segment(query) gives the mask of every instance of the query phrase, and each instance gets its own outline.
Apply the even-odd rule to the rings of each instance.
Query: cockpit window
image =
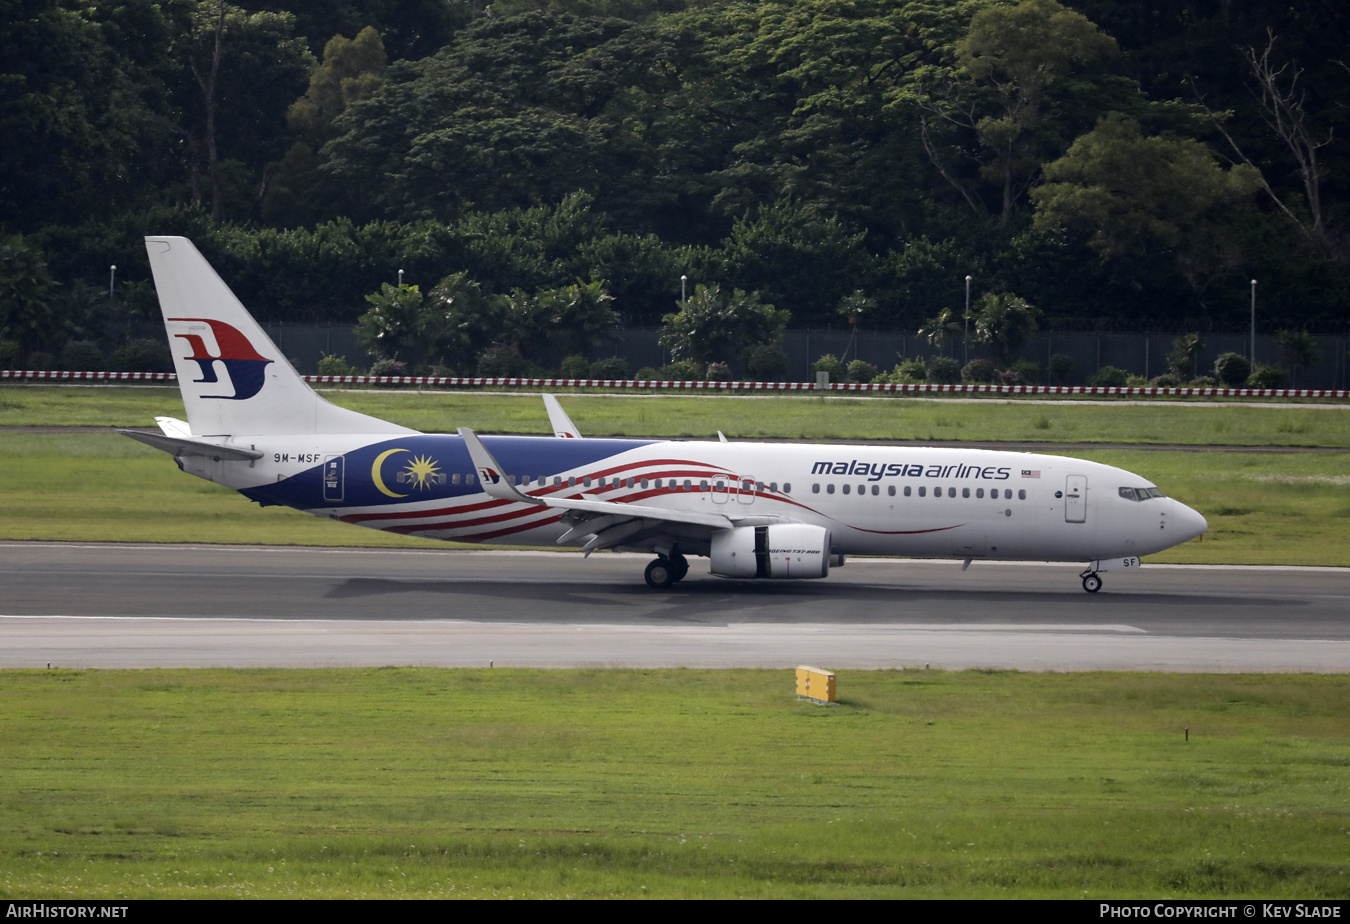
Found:
[[[1147,500],[1151,498],[1161,498],[1166,496],[1158,487],[1141,488],[1121,487],[1118,490],[1120,496],[1128,500],[1139,502]]]

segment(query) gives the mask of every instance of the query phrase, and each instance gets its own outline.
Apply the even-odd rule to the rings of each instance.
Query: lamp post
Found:
[[[964,327],[963,342],[963,347],[964,363],[969,364],[968,349],[969,315],[970,303],[970,287],[972,279],[971,275],[965,276],[965,312],[963,318]]]
[[[1255,370],[1256,360],[1255,356],[1256,336],[1256,299],[1257,279],[1252,279],[1250,284],[1251,288],[1251,353],[1250,360],[1253,371]]]
[[[109,296],[111,302],[114,296],[115,275],[117,268],[115,264],[110,265]]]
[[[400,268],[398,271],[398,286],[401,288],[403,285],[404,270]]]
[[[687,275],[681,275],[680,279],[681,283],[681,300],[682,306],[687,300],[686,291],[687,279]]]

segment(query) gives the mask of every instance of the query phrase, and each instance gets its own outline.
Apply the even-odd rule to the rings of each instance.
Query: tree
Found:
[[[920,78],[926,83],[919,103],[929,116],[973,134],[983,152],[981,174],[1000,188],[999,226],[1006,226],[1018,199],[1035,179],[1046,156],[1063,149],[1065,129],[1073,125],[1074,115],[1102,105],[1101,95],[1129,95],[1129,87],[1089,72],[1116,54],[1116,42],[1084,16],[1052,0],[1025,0],[1015,5],[988,5],[974,14],[966,34],[956,45],[957,66],[932,68]],[[920,123],[926,147],[935,164],[977,210],[978,203],[941,158],[925,118]]]
[[[262,201],[267,187],[265,165],[279,157],[284,136],[279,130],[288,107],[299,95],[314,62],[303,40],[293,36],[295,17],[288,13],[260,12],[251,14],[222,0],[197,0],[191,28],[178,37],[178,52],[196,90],[189,90],[187,81],[178,84],[179,130],[187,142],[191,191],[194,202],[209,201],[212,220],[224,220],[228,198],[247,202],[250,209]],[[210,195],[203,191],[203,171]],[[227,169],[232,163],[244,169],[237,171]]]
[[[13,341],[19,344],[20,358],[41,347],[52,345],[61,323],[56,311],[55,289],[57,284],[51,277],[41,253],[18,236],[0,242],[0,341]]]
[[[394,285],[385,283],[379,292],[365,297],[370,309],[359,318],[357,331],[358,343],[368,352],[384,360],[401,360],[411,368],[422,359],[424,352],[426,317],[423,310],[424,296],[417,285]]]
[[[1041,312],[1022,299],[1009,293],[983,295],[973,308],[973,341],[992,349],[1002,365],[1006,367],[1013,359],[1017,351],[1037,327]]]
[[[965,327],[962,316],[950,308],[943,308],[936,316],[927,320],[916,333],[941,353],[946,349],[949,343],[953,344],[964,337]]]
[[[1277,341],[1281,348],[1282,358],[1292,367],[1293,373],[1292,377],[1293,387],[1298,388],[1298,370],[1313,367],[1321,361],[1320,346],[1317,339],[1304,330],[1286,329],[1277,332]]]
[[[660,343],[671,350],[675,356],[703,363],[734,359],[746,347],[757,344],[776,343],[781,340],[789,315],[787,311],[760,302],[758,293],[748,293],[736,288],[725,301],[718,286],[697,285],[694,293],[682,306],[680,312],[665,315]]]
[[[1230,217],[1232,208],[1249,201],[1262,182],[1254,169],[1242,165],[1223,171],[1206,145],[1193,140],[1144,135],[1138,122],[1117,113],[1109,113],[1088,133],[1078,138],[1063,156],[1044,168],[1046,182],[1030,193],[1036,208],[1034,223],[1040,231],[1069,227],[1086,235],[1090,246],[1106,259],[1130,255],[1154,255],[1184,248],[1195,239],[1198,224]]]
[[[761,293],[766,300],[788,312],[795,327],[823,326],[838,319],[834,306],[858,288],[858,282],[866,282],[872,261],[866,249],[864,233],[852,232],[836,219],[824,217],[814,207],[798,202],[782,200],[737,220],[720,253],[713,256],[721,262],[721,274],[737,287]]]
[[[1199,335],[1194,333],[1180,336],[1173,341],[1172,348],[1167,357],[1170,368],[1183,382],[1187,382],[1194,378],[1198,355],[1205,347],[1204,341]]]

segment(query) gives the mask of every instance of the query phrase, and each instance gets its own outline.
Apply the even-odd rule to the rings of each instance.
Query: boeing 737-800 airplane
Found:
[[[230,487],[262,505],[283,505],[361,526],[442,540],[634,550],[655,554],[644,575],[651,587],[664,588],[686,576],[689,556],[707,556],[712,574],[733,578],[822,578],[850,554],[937,558],[1084,562],[1083,587],[1091,593],[1101,589],[1100,571],[1138,566],[1140,557],[1186,542],[1207,530],[1205,518],[1137,475],[1110,466],[1058,456],[971,449],[598,439],[583,439],[555,399],[545,399],[556,437],[481,437],[464,427],[455,434],[425,434],[330,404],[307,385],[191,243],[180,237],[146,239],[188,421],[158,417],[161,432],[120,431],[170,454],[190,474]]]

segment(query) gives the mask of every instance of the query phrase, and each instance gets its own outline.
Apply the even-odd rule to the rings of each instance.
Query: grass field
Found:
[[[0,539],[447,547],[442,543],[391,536],[275,508],[258,508],[232,492],[177,472],[161,453],[107,431],[29,432],[24,426],[148,425],[156,415],[182,416],[176,388],[0,386],[0,429],[0,461],[0,490],[6,501]],[[1178,402],[1120,405],[789,398],[646,398],[575,396],[565,400],[583,432],[595,435],[708,435],[720,427],[734,438],[797,436],[818,439],[925,438],[968,440],[1048,441],[1269,447],[1294,440],[1321,448],[1346,446],[1350,409],[1322,404],[1273,408]],[[1151,557],[1150,562],[1350,565],[1350,475],[1345,454],[1148,451],[1104,448],[1070,453],[1138,472],[1208,517],[1212,529],[1203,539]],[[538,396],[364,391],[332,393],[331,398],[365,412],[430,431],[467,424],[488,432],[547,432],[547,420]]]
[[[786,671],[494,671],[394,669],[302,671],[0,671],[0,898],[350,897],[1163,897],[1346,898],[1350,890],[1350,680],[1340,676],[843,672],[838,708],[796,703]],[[165,455],[106,431],[32,431],[23,427],[149,425],[155,414],[183,415],[174,389],[0,388],[0,538],[436,546],[251,504],[233,492],[180,473]],[[845,439],[893,438],[1346,447],[1345,409],[1161,404],[1149,407],[857,400],[576,398],[563,401],[584,433]],[[1210,518],[1209,535],[1148,560],[1350,565],[1350,480],[1343,452],[1223,452],[1102,448],[1069,453],[1138,471]],[[339,403],[430,431],[468,424],[487,432],[547,432],[538,397],[363,392],[331,395]]]
[[[1157,401],[1145,404],[1096,404],[1035,401],[1015,403],[993,398],[970,401],[910,398],[725,397],[565,395],[560,400],[586,436],[645,436],[714,438],[719,429],[733,439],[781,438],[817,440],[910,439],[944,441],[1070,442],[1321,447],[1350,449],[1350,405],[1321,403],[1262,407],[1216,402]],[[537,394],[504,395],[464,392],[324,391],[335,403],[426,432],[451,432],[463,425],[487,433],[551,433],[543,405]],[[96,388],[0,385],[0,426],[153,426],[154,415],[184,416],[176,387],[118,387]]]
[[[501,671],[386,669],[313,671],[15,671],[0,673],[0,896],[13,897],[948,897],[1347,897],[1350,868],[1350,685],[1344,677],[896,672],[843,673],[839,681],[843,706],[827,709],[795,702],[789,671]]]

